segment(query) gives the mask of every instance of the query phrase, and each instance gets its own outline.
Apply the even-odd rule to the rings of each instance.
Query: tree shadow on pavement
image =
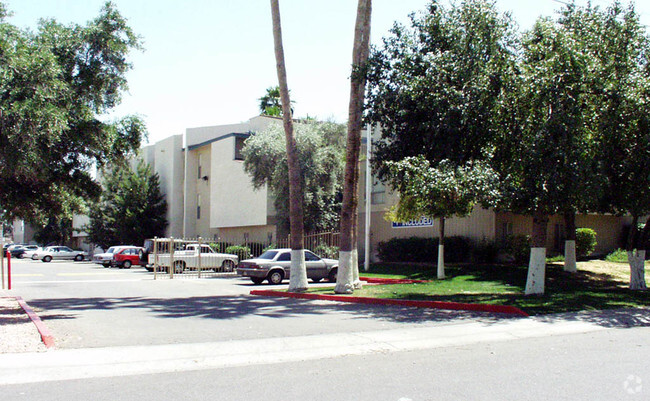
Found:
[[[368,318],[400,323],[457,322],[465,320],[478,321],[489,324],[515,316],[463,311],[451,311],[434,309],[392,306],[352,304],[337,302],[304,300],[298,299],[255,297],[243,295],[241,296],[208,296],[181,298],[147,298],[143,297],[36,299],[30,301],[30,305],[40,310],[39,314],[43,320],[72,319],[83,311],[106,311],[122,309],[135,309],[156,317],[175,319],[195,317],[218,320],[232,320],[254,315],[278,319],[309,315],[315,316],[333,314],[344,314],[356,319]]]

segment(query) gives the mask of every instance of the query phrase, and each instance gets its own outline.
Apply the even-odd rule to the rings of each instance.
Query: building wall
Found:
[[[623,233],[625,227],[631,225],[631,218],[611,215],[595,214],[582,214],[576,216],[576,228],[593,228],[597,235],[596,238],[597,243],[594,254],[605,254],[609,253],[622,245],[621,241]],[[532,229],[532,216],[517,215],[510,213],[497,213],[496,218],[496,238],[498,242],[503,243],[507,235],[511,234],[516,235],[531,235]],[[557,215],[549,216],[549,222],[547,228],[547,239],[546,244],[547,250],[554,252],[559,252],[563,251],[565,235],[565,228],[563,216]]]
[[[211,227],[216,228],[227,228],[247,226],[261,226],[267,224],[267,188],[262,188],[258,190],[254,190],[250,177],[244,172],[243,161],[234,160],[236,135],[212,144],[212,160],[219,161],[212,163],[211,174]]]
[[[166,233],[167,236],[181,237],[183,233],[184,193],[184,164],[183,139],[183,135],[175,135],[160,141],[154,145],[154,170],[160,177],[161,192],[165,195],[166,200],[168,204],[167,219],[169,223]]]

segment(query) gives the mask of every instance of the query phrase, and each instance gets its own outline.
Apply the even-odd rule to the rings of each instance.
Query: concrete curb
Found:
[[[54,338],[51,334],[48,329],[39,317],[23,299],[23,298],[19,296],[14,297],[24,311],[35,325],[41,337],[42,341],[47,348],[54,348]]]
[[[461,310],[492,313],[511,314],[528,317],[529,315],[521,309],[511,306],[502,305],[472,304],[452,302],[403,300],[373,298],[355,297],[340,295],[327,295],[303,293],[293,293],[270,290],[253,290],[249,294],[259,296],[269,296],[303,299],[333,301],[377,305],[386,305],[453,310]]]

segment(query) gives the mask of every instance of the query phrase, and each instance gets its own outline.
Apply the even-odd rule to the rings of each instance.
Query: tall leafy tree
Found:
[[[85,229],[91,242],[99,245],[103,248],[119,244],[142,245],[145,239],[163,235],[168,224],[166,217],[167,209],[167,204],[161,191],[158,175],[152,172],[150,166],[140,161],[135,168],[125,165],[119,165],[107,174],[104,181],[104,188],[99,202],[90,206],[89,216],[91,221]]]
[[[44,246],[52,244],[57,245],[67,245],[72,238],[73,230],[73,223],[71,218],[64,216],[50,216],[46,224],[34,233],[34,239],[39,243],[44,245]]]
[[[301,180],[304,191],[302,199],[305,216],[305,231],[310,232],[339,229],[344,155],[345,125],[328,122],[324,123],[312,122],[294,124],[298,157],[302,176]],[[266,186],[273,192],[278,221],[278,236],[285,235],[289,232],[290,221],[288,208],[289,202],[288,168],[283,127],[278,124],[272,124],[267,130],[257,133],[246,140],[243,150],[245,171],[251,176],[254,187],[259,188]]]
[[[358,267],[357,230],[358,189],[361,134],[367,78],[367,66],[370,49],[370,29],[372,9],[372,0],[358,0],[353,46],[351,83],[350,88],[347,146],[341,215],[339,265],[335,293],[352,293],[355,287],[360,286]]]
[[[631,272],[630,289],[647,290],[645,279],[645,253],[650,245],[650,218],[644,222],[642,218],[650,214],[650,39],[646,28],[640,22],[632,4],[625,10],[618,1],[605,10],[577,9],[578,17],[590,22],[584,32],[590,55],[598,63],[594,76],[594,85],[599,107],[597,117],[598,129],[596,138],[597,146],[598,173],[606,180],[600,196],[602,211],[632,216],[633,222],[626,243]]]
[[[0,188],[0,203],[9,216],[21,218],[41,224],[47,216],[70,215],[79,208],[82,200],[99,195],[100,187],[89,174],[90,167],[122,158],[139,147],[145,130],[142,122],[137,117],[126,117],[118,121],[108,122],[102,117],[120,102],[121,95],[127,88],[126,73],[131,67],[127,60],[129,53],[140,48],[140,41],[111,2],[106,2],[97,18],[84,25],[63,25],[53,20],[41,20],[36,31],[22,30],[6,22],[7,8],[0,2],[0,62],[2,69],[0,76]]]
[[[502,206],[516,213],[533,216],[531,252],[526,290],[526,294],[540,294],[544,292],[546,257],[546,237],[549,215],[559,213],[567,215],[571,251],[569,261],[573,266],[568,270],[575,270],[575,225],[572,218],[577,210],[584,210],[593,193],[590,178],[594,172],[592,168],[593,152],[593,118],[594,106],[590,85],[590,56],[582,51],[578,41],[561,25],[548,18],[541,18],[524,37],[522,58],[519,64],[519,73],[509,94],[514,97],[512,108],[503,110],[510,115],[510,130],[502,139],[495,153],[495,161],[501,173],[504,184]]]
[[[382,127],[382,135],[376,146],[373,163],[380,179],[389,183],[400,195],[400,200],[391,216],[395,219],[418,218],[417,213],[439,219],[443,231],[445,217],[464,216],[477,200],[475,188],[484,182],[484,192],[491,193],[488,180],[473,179],[490,175],[488,168],[479,168],[481,160],[489,160],[494,152],[495,143],[503,128],[496,118],[501,107],[502,95],[515,70],[516,38],[509,18],[498,13],[492,1],[465,1],[446,9],[437,1],[431,1],[425,13],[411,16],[410,27],[395,25],[382,47],[374,51],[370,60],[369,85],[369,117]],[[439,277],[444,277],[444,259],[439,259]],[[441,235],[441,245],[444,245],[444,230]]]
[[[271,0],[275,57],[282,105],[282,115],[286,141],[286,149],[288,166],[290,226],[291,236],[290,244],[291,250],[291,260],[289,292],[300,292],[307,290],[307,278],[304,249],[304,215],[302,201],[302,190],[301,175],[296,142],[293,130],[293,122],[284,55],[282,36],[279,0]]]
[[[480,202],[486,205],[493,205],[498,198],[496,174],[485,162],[469,163],[463,166],[457,166],[446,160],[439,162],[435,168],[431,167],[430,162],[422,155],[414,157],[408,157],[398,162],[386,162],[390,186],[396,189],[400,196],[398,203],[392,207],[387,216],[390,220],[404,222],[418,219],[422,217],[427,217],[439,220],[439,235],[437,277],[441,279],[445,279],[444,250],[445,228],[445,219],[451,217],[466,217],[471,213],[475,205]]]

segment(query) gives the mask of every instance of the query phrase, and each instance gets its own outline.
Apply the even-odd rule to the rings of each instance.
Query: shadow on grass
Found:
[[[414,265],[378,264],[373,266],[372,273],[396,275],[402,274],[407,278],[431,280],[445,285],[450,294],[435,294],[433,286],[431,294],[406,290],[392,296],[393,298],[404,299],[509,305],[522,309],[531,315],[635,307],[650,307],[650,293],[646,291],[633,291],[628,289],[625,284],[609,274],[580,271],[576,273],[564,273],[562,265],[548,264],[546,271],[545,295],[541,296],[527,296],[523,294],[527,276],[527,267],[507,265],[453,265],[446,268],[447,278],[444,283],[436,280],[435,265]],[[463,293],[462,282],[455,288],[454,277],[462,278],[467,282],[484,283],[486,287],[493,285],[509,288],[507,290],[483,291]]]

